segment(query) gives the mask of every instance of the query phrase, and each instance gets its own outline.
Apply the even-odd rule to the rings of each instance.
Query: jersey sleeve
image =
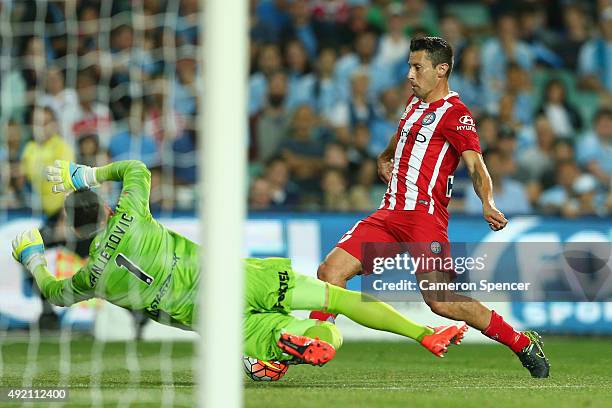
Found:
[[[88,273],[87,266],[81,269],[74,275],[70,278],[64,279],[57,279],[49,272],[45,266],[41,265],[34,270],[33,274],[41,293],[49,302],[58,306],[68,306],[94,297],[94,290],[89,284]]]
[[[99,182],[110,181],[123,181],[123,186],[117,208],[128,212],[137,214],[141,216],[150,216],[149,203],[149,198],[151,186],[151,174],[144,163],[136,160],[127,160],[113,163],[96,169],[96,177]]]
[[[468,109],[464,107],[458,107],[448,112],[444,121],[442,134],[445,138],[457,151],[460,154],[468,150],[472,150],[480,153],[481,151],[478,134],[477,133],[474,120]]]

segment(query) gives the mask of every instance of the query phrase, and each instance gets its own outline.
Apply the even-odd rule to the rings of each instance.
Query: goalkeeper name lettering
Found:
[[[117,225],[115,225],[111,234],[108,238],[102,250],[93,263],[90,278],[90,285],[94,287],[108,262],[111,259],[125,234],[132,224],[134,218],[133,216],[129,216],[125,213],[122,213]]]

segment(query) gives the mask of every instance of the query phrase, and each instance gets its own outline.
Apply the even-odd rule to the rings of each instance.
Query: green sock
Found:
[[[322,323],[311,327],[304,332],[304,335],[308,337],[313,338],[317,337],[321,340],[325,341],[333,346],[337,350],[341,347],[342,343],[342,337],[339,331],[335,325],[328,322],[319,322]]]
[[[404,316],[391,306],[371,296],[357,292],[348,290],[332,285],[328,284],[329,291],[328,312],[341,314],[361,325],[374,329],[390,332],[414,339],[419,342],[426,336],[434,332],[431,328],[415,323]]]

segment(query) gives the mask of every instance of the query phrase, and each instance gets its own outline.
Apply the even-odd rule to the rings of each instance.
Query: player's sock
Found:
[[[512,326],[505,322],[503,318],[494,311],[492,311],[491,321],[490,321],[489,325],[482,333],[488,337],[501,343],[507,346],[516,353],[519,352],[530,343],[529,338],[524,334],[515,330]]]
[[[340,332],[335,325],[328,322],[323,322],[322,324],[318,324],[308,329],[304,332],[304,336],[312,338],[317,338],[326,342],[330,344],[337,350],[342,346],[342,336]]]
[[[373,297],[359,292],[350,291],[333,285],[328,284],[329,292],[328,312],[342,314],[359,324],[373,329],[387,331],[411,338],[420,342],[425,336],[434,333],[433,329],[416,323],[408,319],[388,304],[384,303]]]
[[[336,315],[332,313],[329,313],[321,311],[311,311],[309,315],[309,318],[331,323],[335,323],[335,321]]]

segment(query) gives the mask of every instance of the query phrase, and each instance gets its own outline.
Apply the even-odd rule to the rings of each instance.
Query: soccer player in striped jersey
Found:
[[[138,161],[121,161],[98,168],[94,168],[58,160],[55,166],[47,169],[49,181],[53,182],[53,192],[69,192],[64,204],[67,222],[80,238],[93,238],[87,263],[71,278],[58,280],[48,272],[44,255],[44,243],[37,229],[24,232],[13,241],[13,257],[24,265],[33,275],[43,296],[56,305],[65,306],[94,297],[102,298],[125,309],[142,312],[158,322],[190,330],[194,329],[198,314],[197,302],[200,273],[198,256],[199,246],[188,239],[166,228],[155,220],[149,211],[150,173],[144,164]],[[435,330],[413,322],[388,305],[358,292],[349,291],[294,272],[289,259],[282,258],[244,259],[246,285],[244,318],[245,354],[254,358],[321,365],[330,360],[342,343],[342,337],[335,325],[317,320],[296,318],[290,314],[292,310],[323,310],[344,315],[364,326],[394,333],[416,340],[435,355],[442,357],[450,343],[459,344],[467,328],[465,324],[444,326]],[[114,212],[103,203],[98,195],[89,189],[106,181],[122,181],[123,185],[119,201]]]
[[[376,212],[358,222],[343,236],[318,269],[318,278],[344,288],[348,279],[363,271],[362,244],[407,242],[428,249],[442,257],[450,256],[448,233],[448,205],[451,195],[454,171],[462,158],[473,181],[474,190],[482,201],[483,217],[493,231],[503,230],[508,221],[495,205],[491,179],[483,160],[474,121],[470,112],[455,92],[450,91],[448,82],[453,63],[452,49],[444,39],[437,37],[426,37],[411,40],[408,77],[414,93],[408,100],[396,133],[378,159],[379,176],[389,184],[380,207]],[[540,336],[532,331],[518,332],[499,315],[474,299],[446,290],[421,290],[424,300],[435,314],[452,319],[464,321],[487,336],[507,346],[514,351],[533,377],[548,377],[549,365],[544,355]],[[420,268],[416,271],[418,280],[427,279],[430,283],[450,282],[455,272]],[[334,318],[327,313],[313,312],[310,317],[327,321]]]

